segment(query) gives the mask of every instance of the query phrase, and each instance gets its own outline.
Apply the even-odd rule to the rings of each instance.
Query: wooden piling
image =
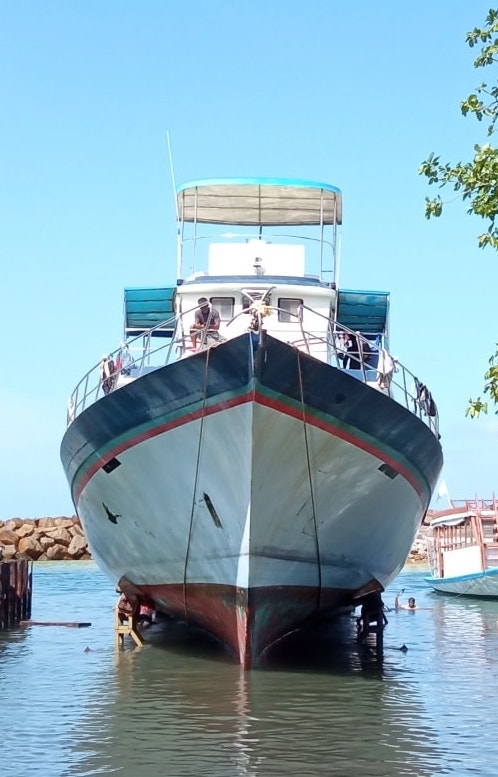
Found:
[[[0,629],[6,629],[19,625],[22,620],[30,619],[32,602],[32,562],[27,559],[15,559],[7,561],[0,561]]]

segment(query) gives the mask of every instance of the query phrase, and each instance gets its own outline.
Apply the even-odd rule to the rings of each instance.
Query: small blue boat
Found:
[[[424,579],[437,591],[443,593],[480,597],[498,597],[498,500],[494,498],[488,500],[452,501],[450,508],[437,512],[430,525],[427,540],[428,557],[431,574]]]

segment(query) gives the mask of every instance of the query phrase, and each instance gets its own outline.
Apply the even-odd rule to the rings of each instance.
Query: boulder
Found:
[[[32,536],[20,538],[17,548],[17,553],[36,561],[42,554],[44,549],[38,540]]]
[[[45,550],[55,544],[55,539],[46,535],[40,535],[39,540],[40,544],[44,549]]]
[[[36,529],[36,525],[32,522],[24,522],[16,531],[16,535],[20,538],[33,535]]]
[[[57,526],[53,528],[47,528],[44,532],[45,536],[53,538],[55,542],[62,545],[69,546],[72,538],[67,528]]]
[[[45,518],[41,518],[36,520],[37,525],[39,529],[43,529],[52,528],[57,525],[57,519],[53,518],[47,518],[49,517]]]
[[[4,529],[9,530],[16,531],[19,527],[23,525],[24,521],[22,519],[18,518],[12,518],[10,519],[4,523]]]
[[[77,521],[77,518],[68,518],[60,517],[55,519],[56,523],[56,526],[67,529],[74,526],[76,521]]]
[[[46,550],[46,556],[48,560],[67,560],[70,558],[67,547],[59,544],[55,544]]]
[[[68,551],[69,555],[73,558],[80,558],[83,554],[87,552],[87,543],[85,537],[78,535],[74,535],[68,547]]]
[[[17,546],[19,539],[18,535],[15,530],[7,528],[5,524],[0,530],[0,544],[5,546],[8,545],[12,545]]]

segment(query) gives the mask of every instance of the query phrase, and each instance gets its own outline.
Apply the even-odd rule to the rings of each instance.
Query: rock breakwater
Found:
[[[35,561],[68,560],[90,560],[91,556],[85,536],[79,520],[76,515],[71,517],[41,518],[32,520],[15,518],[5,521],[0,520],[0,558],[7,560],[21,558],[27,558]],[[427,562],[427,545],[426,541],[427,525],[423,523],[415,540],[408,559],[408,563]]]
[[[35,561],[76,560],[87,560],[91,558],[86,539],[79,520],[77,516],[65,517],[30,519],[13,518],[6,521],[0,520],[0,558],[7,560],[25,558]]]
[[[428,525],[422,524],[413,544],[408,558],[407,563],[416,563],[420,562],[427,563],[427,537]]]

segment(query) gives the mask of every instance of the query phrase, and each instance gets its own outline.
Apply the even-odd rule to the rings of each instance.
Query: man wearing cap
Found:
[[[199,308],[195,312],[195,320],[190,332],[193,350],[197,350],[197,339],[199,330],[204,330],[207,336],[208,332],[214,339],[218,339],[218,332],[220,325],[220,316],[219,311],[210,304],[207,298],[203,297],[198,299]]]

